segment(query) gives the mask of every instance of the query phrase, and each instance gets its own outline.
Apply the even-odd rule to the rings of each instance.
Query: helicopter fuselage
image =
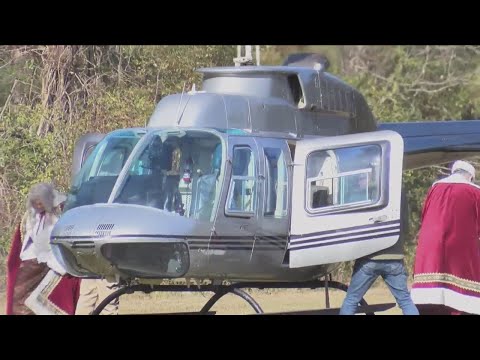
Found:
[[[92,277],[103,276],[113,278],[148,280],[182,277],[202,279],[240,281],[250,280],[263,281],[299,281],[308,280],[331,272],[338,264],[328,264],[292,270],[289,266],[288,244],[291,212],[292,163],[288,139],[247,135],[230,135],[211,129],[191,130],[181,129],[187,133],[182,150],[195,159],[189,184],[182,180],[178,190],[184,208],[182,216],[172,207],[168,208],[168,198],[155,203],[151,201],[162,189],[149,185],[154,181],[165,184],[169,177],[178,180],[180,174],[168,175],[162,172],[130,176],[128,171],[115,178],[116,184],[109,199],[104,197],[105,204],[82,205],[96,201],[86,197],[88,186],[97,191],[105,184],[102,176],[88,180],[96,184],[83,183],[77,193],[69,199],[72,208],[65,212],[52,233],[53,247],[70,273],[80,277]],[[238,199],[255,203],[238,207],[230,191],[235,170],[228,166],[233,157],[233,149],[237,146],[250,146],[252,159],[252,185],[242,189],[249,194],[239,194]],[[205,153],[188,147],[193,145],[187,139],[189,131],[215,135],[224,143],[222,158],[230,159],[221,163],[218,174],[214,174],[202,155],[211,155],[211,151]],[[142,154],[142,147],[148,150],[156,133],[170,132],[177,133],[177,129],[149,130],[136,150],[137,155]],[[202,206],[202,186],[212,186],[208,179],[213,180],[215,189],[209,210]],[[134,166],[135,152],[131,160],[124,165],[126,171]],[[278,164],[279,156],[284,165]],[[213,192],[206,190],[207,195]]]
[[[204,69],[203,91],[166,96],[157,106],[146,128],[114,131],[99,142],[76,175],[64,213],[52,232],[52,248],[70,274],[81,277],[105,277],[118,280],[154,281],[169,278],[187,278],[239,281],[306,281],[328,274],[343,262],[379,251],[394,244],[400,235],[400,195],[402,171],[403,144],[401,136],[391,131],[377,131],[376,122],[361,94],[340,80],[322,71],[284,66]]]

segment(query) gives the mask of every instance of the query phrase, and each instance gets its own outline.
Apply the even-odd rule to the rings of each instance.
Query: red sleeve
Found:
[[[480,237],[480,190],[478,190],[474,193],[476,193],[476,200],[477,198],[476,205],[476,210],[477,228],[477,232],[479,239]]]
[[[6,314],[11,316],[13,307],[13,293],[16,280],[16,276],[21,262],[20,257],[21,249],[22,245],[21,238],[21,227],[19,223],[13,235],[12,240],[11,246],[7,260],[7,283],[6,306]]]

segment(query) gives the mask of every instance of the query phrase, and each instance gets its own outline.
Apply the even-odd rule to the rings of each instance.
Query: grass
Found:
[[[140,293],[125,295],[120,298],[120,314],[143,314],[177,312],[190,312],[199,311],[208,300],[212,294],[208,292],[204,293],[155,293],[147,295]],[[321,309],[325,309],[325,297],[323,289],[315,290],[294,289],[288,290],[254,290],[248,291],[260,305],[266,313],[271,312]],[[229,294],[216,303],[211,310],[216,311],[218,315],[253,314],[253,309],[243,300],[233,294]],[[365,299],[369,304],[394,303],[394,299],[387,288],[378,280],[376,285],[367,292]],[[330,290],[330,307],[340,307],[345,295],[343,291]],[[401,315],[401,310],[396,307],[377,315]],[[5,314],[5,294],[0,293],[0,314]]]
[[[159,293],[150,295],[138,294],[132,294],[127,298],[121,299],[120,310],[121,314],[180,312],[198,311],[208,300],[211,295],[207,293],[192,293],[186,294],[176,293]],[[303,310],[325,309],[325,304],[324,290],[279,290],[269,293],[262,290],[252,290],[250,293],[266,313]],[[216,303],[211,310],[216,311],[218,315],[247,314],[254,314],[253,309],[243,300],[233,294],[229,294]],[[365,299],[370,304],[396,302],[386,288],[377,287],[370,290]],[[330,307],[340,307],[345,295],[343,291],[330,290]],[[399,308],[393,308],[381,314],[402,314]]]

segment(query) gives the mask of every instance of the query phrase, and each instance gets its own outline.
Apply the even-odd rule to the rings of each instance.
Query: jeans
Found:
[[[368,290],[380,275],[387,285],[392,294],[395,298],[398,305],[401,308],[404,315],[420,315],[411,298],[407,285],[407,273],[402,260],[378,260],[360,259],[355,262],[351,282],[348,288],[347,294],[340,310],[340,315],[354,315],[356,311],[358,304]]]

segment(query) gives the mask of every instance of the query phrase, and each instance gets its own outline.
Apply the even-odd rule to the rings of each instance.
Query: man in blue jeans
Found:
[[[381,276],[389,288],[398,305],[402,310],[404,315],[419,315],[418,310],[412,300],[407,285],[408,276],[404,264],[404,234],[407,228],[405,223],[407,214],[403,213],[402,229],[399,240],[391,247],[368,256],[358,259],[355,263],[351,280],[346,297],[340,310],[340,315],[354,315],[359,303],[365,294],[379,276]]]

